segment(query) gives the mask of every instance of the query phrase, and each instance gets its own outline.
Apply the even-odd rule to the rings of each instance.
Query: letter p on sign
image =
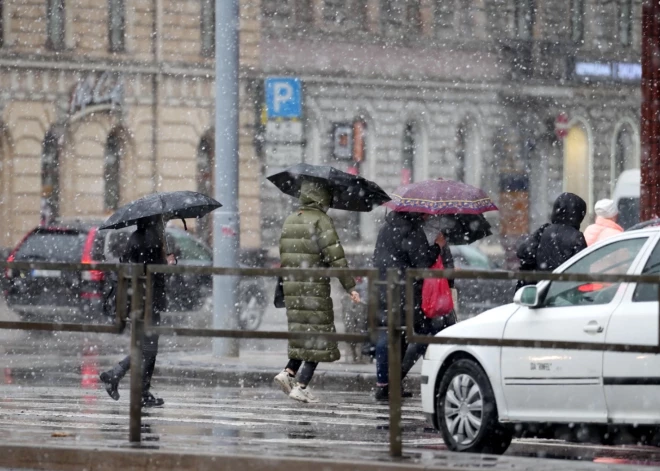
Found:
[[[300,118],[302,114],[302,92],[300,79],[287,77],[270,77],[265,80],[267,114],[269,119],[276,118],[282,118],[289,119]]]

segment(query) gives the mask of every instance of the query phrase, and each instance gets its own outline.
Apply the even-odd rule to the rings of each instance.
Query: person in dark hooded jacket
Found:
[[[565,192],[561,194],[554,203],[551,218],[551,223],[542,226],[522,241],[517,250],[517,256],[520,260],[520,271],[553,271],[573,256],[588,246],[580,228],[586,214],[587,205],[584,200],[577,195]],[[520,280],[516,289],[531,283]]]
[[[137,229],[130,237],[125,250],[120,259],[121,263],[139,264],[145,266],[155,264],[176,264],[174,254],[168,253],[165,233],[164,220],[159,216],[138,220]],[[142,342],[142,351],[143,355],[142,370],[143,376],[142,407],[161,407],[164,403],[163,399],[157,398],[150,392],[152,376],[154,372],[158,350],[159,336],[156,334],[144,335]],[[111,369],[100,374],[100,379],[110,397],[116,401],[120,398],[118,387],[121,380],[129,370],[131,358],[129,354]],[[160,316],[166,309],[165,275],[161,274],[154,274],[153,279],[152,320],[154,325],[160,325]]]
[[[387,215],[385,224],[381,227],[377,239],[373,259],[374,267],[380,271],[381,277],[385,277],[388,269],[396,268],[403,277],[407,268],[430,268],[440,256],[444,254],[443,259],[446,268],[453,268],[453,262],[449,248],[444,242],[444,237],[439,233],[434,244],[429,244],[423,227],[424,219],[424,214],[405,212],[392,212]],[[377,376],[376,399],[385,401],[389,396],[388,348],[386,332],[382,332],[378,339],[376,347]],[[423,280],[418,280],[413,282],[415,331],[421,334],[428,334],[433,327],[430,319],[426,319],[421,309]],[[380,311],[383,315],[380,321],[382,326],[387,324],[387,287],[381,287],[379,294],[379,301]],[[401,289],[401,302],[399,306],[402,326],[405,319],[406,298],[404,289]],[[402,347],[402,355],[407,352],[407,344],[404,339]],[[410,360],[410,368],[414,363],[415,353],[411,351]]]

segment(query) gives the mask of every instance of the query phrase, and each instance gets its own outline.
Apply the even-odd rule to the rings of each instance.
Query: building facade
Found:
[[[106,217],[120,205],[154,191],[209,189],[207,168],[212,164],[214,109],[214,0],[28,0],[1,2],[0,67],[0,110],[2,135],[0,143],[0,246],[12,247],[29,229],[57,218],[98,220]],[[259,233],[248,228],[259,228],[259,212],[257,172],[258,164],[250,136],[254,134],[254,106],[246,106],[247,81],[241,81],[241,206],[244,216],[241,223],[247,230],[241,240],[244,246],[259,246]],[[256,66],[255,45],[259,42],[258,8],[247,2],[241,6],[241,61],[242,73]]]
[[[510,250],[522,234],[547,220],[553,200],[564,190],[580,194],[592,208],[597,199],[609,196],[618,174],[625,169],[639,167],[640,58],[641,0],[561,0],[384,0],[262,1],[261,70],[264,75],[296,75],[305,82],[304,115],[307,161],[359,168],[361,174],[378,182],[388,191],[403,182],[441,177],[458,179],[484,188],[499,205],[500,212],[489,215],[500,237],[493,238]],[[336,215],[344,229],[344,237],[359,245],[372,246],[383,214],[381,210],[365,215]],[[365,151],[352,161],[334,158],[332,133],[337,123],[358,126]],[[264,243],[274,243],[274,235],[265,230]]]
[[[639,166],[641,0],[242,0],[240,8],[240,178],[241,244],[244,248],[275,247],[283,218],[294,204],[264,179],[277,169],[269,164],[264,143],[264,80],[268,77],[298,77],[302,83],[303,161],[331,164],[375,180],[388,192],[403,182],[442,177],[458,179],[484,188],[501,208],[490,216],[503,246],[511,249],[518,237],[547,219],[553,199],[563,190],[578,192],[592,206],[597,199],[608,196],[620,171]],[[0,246],[13,246],[25,231],[52,217],[102,218],[122,203],[152,191],[186,189],[212,192],[214,83],[213,0],[30,0],[2,3],[0,45],[0,110],[2,134],[0,142]],[[384,210],[366,214],[334,213],[343,241],[352,250],[371,250]],[[343,136],[351,139],[348,154],[336,150]],[[209,224],[202,220],[199,229],[208,236]]]

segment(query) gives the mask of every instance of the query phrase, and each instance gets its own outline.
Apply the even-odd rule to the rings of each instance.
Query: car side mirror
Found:
[[[539,291],[536,285],[528,285],[530,286],[525,286],[518,290],[515,294],[513,302],[518,305],[533,308],[538,306],[540,302],[539,297]]]

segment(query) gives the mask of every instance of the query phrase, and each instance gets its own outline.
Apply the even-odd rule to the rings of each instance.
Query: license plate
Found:
[[[61,271],[59,270],[36,270],[36,269],[31,272],[32,277],[39,278],[53,278],[60,277],[61,275]]]

